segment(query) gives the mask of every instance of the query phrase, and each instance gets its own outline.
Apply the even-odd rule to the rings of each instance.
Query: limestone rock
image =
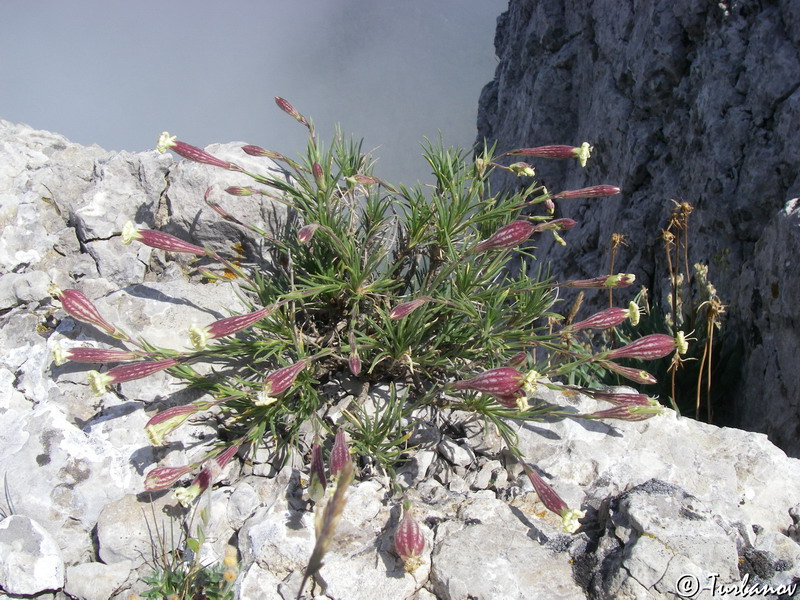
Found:
[[[58,544],[40,524],[26,516],[18,515],[11,515],[0,521],[0,588],[11,594],[31,595],[50,590],[60,590],[64,583],[64,563]]]
[[[730,581],[745,577],[782,586],[799,578],[800,461],[788,458],[763,435],[706,425],[668,415],[641,422],[586,422],[569,417],[538,423],[511,423],[524,457],[571,507],[587,511],[576,535],[564,534],[559,517],[547,510],[493,428],[468,413],[422,408],[415,412],[423,421],[409,442],[413,456],[399,471],[399,480],[428,541],[420,568],[407,575],[393,551],[392,536],[400,515],[399,498],[381,476],[361,476],[351,487],[345,512],[317,581],[330,597],[423,599],[438,598],[550,598],[675,597],[669,581],[679,567],[704,578],[697,566],[715,568]],[[57,135],[0,123],[0,221],[0,286],[2,303],[0,323],[0,474],[6,473],[16,519],[35,519],[50,534],[67,570],[66,592],[42,576],[35,584],[44,599],[110,594],[118,600],[143,592],[152,549],[146,519],[155,520],[161,530],[184,525],[166,493],[153,500],[141,493],[146,472],[156,464],[182,465],[195,458],[184,452],[215,432],[208,427],[180,427],[164,449],[152,449],[142,432],[146,420],[160,408],[198,398],[167,374],[127,383],[97,399],[88,394],[83,366],[51,364],[53,344],[119,346],[117,342],[72,319],[41,294],[46,281],[83,290],[109,320],[158,345],[183,348],[186,328],[248,309],[232,288],[195,282],[189,263],[163,253],[118,245],[116,214],[106,214],[114,186],[101,183],[108,176],[131,194],[117,196],[120,214],[133,214],[146,226],[162,225],[192,242],[204,243],[204,233],[190,224],[205,209],[201,195],[210,181],[217,194],[230,173],[199,169],[191,182],[180,183],[189,163],[173,165],[153,153],[119,155],[73,145]],[[292,453],[283,467],[265,450],[242,467],[236,457],[203,501],[212,500],[203,560],[219,560],[227,543],[235,543],[242,557],[237,592],[244,598],[295,597],[315,540],[313,511],[304,489],[308,469],[302,452]],[[775,218],[775,244],[756,242],[753,261],[768,278],[747,285],[772,303],[754,323],[766,358],[793,354],[778,342],[777,330],[791,330],[793,287],[782,280],[774,299],[771,282],[781,271],[767,260],[782,247],[792,252],[796,214],[793,204]],[[543,47],[557,48],[579,11],[559,25],[551,18],[558,6],[540,4],[536,22]],[[541,389],[541,398],[575,414],[605,408],[589,398]],[[681,13],[681,22],[698,36],[711,7]],[[361,409],[376,414],[386,409],[385,389],[375,385],[375,396],[359,399]],[[268,205],[252,204],[247,218],[258,224]],[[107,586],[90,591],[80,587],[81,576]],[[330,396],[342,401],[359,389],[341,389]],[[196,204],[175,208],[197,190]],[[130,282],[144,268],[144,282]],[[624,577],[635,572],[638,583]]]
[[[732,396],[727,414],[720,415],[730,424],[764,432],[793,456],[800,456],[796,352],[785,360],[771,359],[758,340],[762,307],[777,310],[780,303],[762,291],[774,281],[782,294],[797,285],[800,273],[794,266],[794,250],[786,244],[769,247],[776,252],[757,259],[758,249],[767,247],[775,236],[774,214],[791,198],[800,195],[800,55],[797,50],[800,27],[796,3],[656,1],[641,6],[609,0],[593,0],[575,5],[534,0],[511,0],[508,11],[499,18],[495,44],[499,62],[494,79],[482,91],[478,120],[478,142],[497,143],[497,152],[546,144],[591,142],[596,151],[584,170],[573,161],[534,160],[539,180],[553,192],[604,183],[620,186],[622,194],[615,197],[562,201],[555,214],[579,221],[566,235],[567,247],[561,247],[547,235],[536,239],[537,258],[551,262],[553,276],[562,279],[593,277],[608,272],[611,233],[623,233],[628,239],[616,256],[615,270],[636,273],[638,283],[651,287],[651,298],[662,298],[667,270],[659,235],[673,206],[671,199],[688,202],[695,208],[690,218],[690,261],[708,264],[710,277],[728,311],[721,333],[723,356],[730,363],[720,384]],[[792,348],[793,327],[762,332]],[[494,185],[522,186],[516,178],[503,174]],[[765,262],[770,264],[770,280],[764,279]],[[780,425],[771,416],[781,414]]]
[[[84,600],[107,600],[127,579],[130,573],[130,562],[125,561],[120,563],[106,564],[97,562],[85,563],[68,567],[66,573],[67,579],[64,591],[74,597]]]

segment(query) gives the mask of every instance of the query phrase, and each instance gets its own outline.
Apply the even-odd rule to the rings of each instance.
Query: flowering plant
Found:
[[[257,146],[244,146],[243,153],[279,162],[288,176],[252,173],[164,133],[158,148],[204,164],[252,176],[253,187],[231,186],[225,192],[241,198],[261,196],[289,207],[288,237],[273,236],[218,209],[222,217],[263,236],[273,254],[268,264],[240,265],[203,246],[164,233],[127,225],[122,233],[124,241],[194,256],[207,280],[222,281],[231,273],[249,305],[249,312],[224,318],[206,327],[187,329],[187,352],[156,348],[107,322],[87,297],[74,289],[58,292],[64,311],[120,341],[127,349],[61,351],[58,360],[126,362],[105,372],[90,371],[91,389],[101,395],[112,385],[164,370],[207,392],[209,399],[159,412],[146,425],[151,441],[161,444],[176,427],[213,408],[221,426],[220,439],[187,467],[157,467],[145,479],[148,490],[165,489],[193,474],[195,479],[178,493],[182,502],[190,503],[212,483],[231,458],[266,443],[277,448],[290,446],[309,453],[316,497],[325,490],[320,448],[303,441],[300,426],[310,421],[314,432],[341,426],[329,416],[335,402],[322,390],[344,373],[361,384],[364,398],[371,386],[390,383],[392,397],[387,410],[377,414],[341,408],[355,453],[365,464],[393,474],[393,464],[411,451],[407,445],[419,407],[451,407],[474,412],[496,425],[546,504],[574,530],[580,513],[568,508],[518,453],[509,420],[535,420],[569,414],[537,400],[538,388],[575,389],[562,382],[578,366],[590,364],[642,383],[652,383],[648,372],[617,364],[616,358],[651,359],[677,350],[674,338],[652,335],[613,351],[598,353],[570,341],[588,329],[613,327],[634,316],[632,309],[611,308],[571,325],[561,325],[552,309],[560,287],[608,290],[630,286],[635,276],[623,273],[582,280],[557,282],[526,264],[515,273],[507,267],[511,256],[533,259],[531,244],[539,235],[553,235],[557,240],[576,223],[569,218],[553,219],[554,206],[575,197],[604,197],[621,192],[609,185],[552,193],[532,180],[516,193],[493,193],[489,177],[498,168],[529,178],[535,169],[526,163],[508,163],[516,157],[576,159],[583,166],[591,153],[590,145],[523,148],[497,155],[487,146],[473,158],[463,151],[427,145],[423,155],[433,173],[433,186],[407,187],[388,183],[373,175],[370,158],[338,132],[328,149],[318,142],[312,122],[280,97],[277,106],[309,131],[307,151],[299,162]],[[640,420],[660,411],[642,394],[614,394],[591,386],[579,390],[614,407],[572,417]],[[231,368],[205,376],[191,366],[199,361],[224,362]]]

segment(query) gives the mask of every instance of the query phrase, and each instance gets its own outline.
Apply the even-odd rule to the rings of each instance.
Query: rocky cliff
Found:
[[[171,495],[143,494],[143,479],[158,464],[178,467],[198,458],[198,444],[214,434],[211,422],[198,422],[173,433],[165,447],[151,447],[143,426],[156,411],[197,396],[166,373],[123,383],[99,398],[90,394],[84,367],[52,363],[54,345],[83,346],[97,342],[98,330],[69,317],[47,293],[50,284],[83,290],[108,320],[158,346],[181,348],[188,342],[186,329],[244,309],[234,287],[201,283],[178,257],[142,246],[123,246],[118,232],[128,218],[228,252],[232,241],[258,251],[258,239],[241,231],[226,231],[202,199],[204,189],[240,183],[240,175],[152,153],[115,153],[71,143],[62,136],[0,121],[0,474],[0,598],[125,600],[148,589],[142,578],[153,573],[154,531],[164,532],[167,550],[190,520]],[[587,511],[578,534],[564,535],[558,517],[547,511],[494,430],[467,412],[445,412],[446,436],[431,422],[420,423],[413,452],[399,470],[399,480],[416,502],[427,545],[420,568],[409,575],[391,548],[400,513],[388,481],[362,478],[352,486],[344,514],[320,574],[328,586],[318,598],[433,600],[553,598],[562,599],[671,598],[713,583],[771,585],[791,593],[800,577],[800,465],[760,434],[712,426],[668,414],[642,422],[586,422],[574,418],[518,425],[520,449],[571,506]],[[308,469],[299,455],[282,469],[271,453],[262,450],[244,461],[232,460],[201,502],[210,512],[200,556],[204,564],[218,562],[232,543],[239,559],[237,598],[295,598],[315,541],[314,518],[303,488]],[[280,217],[271,201],[221,198],[225,208],[263,229]],[[542,389],[540,400],[564,405],[567,413],[596,411],[596,401]],[[247,164],[239,143],[209,147],[217,156]],[[364,401],[364,410],[385,410],[386,389],[379,388]],[[346,386],[331,393],[345,400]]]
[[[536,0],[510,0],[508,11],[499,18],[495,43],[499,62],[495,77],[482,91],[478,121],[479,141],[497,142],[498,150],[552,143],[593,143],[596,153],[584,171],[559,162],[536,163],[540,179],[553,191],[606,182],[623,188],[620,197],[572,201],[567,213],[581,223],[570,232],[566,248],[542,241],[538,255],[551,261],[555,275],[589,277],[608,272],[610,233],[624,233],[628,242],[616,257],[617,270],[632,272],[658,296],[663,293],[667,274],[659,235],[676,200],[695,207],[690,219],[691,261],[709,264],[710,277],[728,308],[722,335],[728,363],[724,384],[732,393],[731,424],[763,432],[792,455],[800,456],[800,376],[795,301],[800,287],[798,212],[792,199],[800,194],[800,3],[791,0],[718,2],[687,0],[552,2]],[[515,185],[508,177],[498,184]]]

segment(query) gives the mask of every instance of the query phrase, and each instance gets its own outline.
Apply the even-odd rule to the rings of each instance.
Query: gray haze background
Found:
[[[329,139],[335,123],[340,122],[344,131],[365,138],[365,149],[379,147],[376,174],[394,181],[430,180],[418,148],[424,136],[434,139],[441,133],[447,145],[471,146],[477,133],[475,125],[480,88],[493,78],[495,63],[493,40],[497,17],[507,8],[507,0],[245,0],[225,2],[178,0],[111,2],[104,0],[3,0],[0,25],[0,118],[57,132],[80,144],[98,144],[106,149],[139,151],[153,148],[159,133],[164,130],[200,147],[215,142],[246,141],[294,156],[305,147],[304,128],[274,107],[273,96],[282,95],[315,121],[320,138]]]

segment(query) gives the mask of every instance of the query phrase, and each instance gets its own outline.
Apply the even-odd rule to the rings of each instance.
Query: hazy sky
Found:
[[[3,0],[0,27],[0,118],[60,133],[74,142],[135,151],[153,148],[159,133],[164,130],[200,147],[214,142],[245,141],[293,156],[304,147],[304,129],[274,106],[273,96],[282,95],[315,121],[320,138],[328,139],[336,122],[347,132],[365,138],[365,149],[380,146],[377,174],[395,181],[429,180],[418,149],[423,137],[436,138],[440,130],[448,145],[470,146],[475,139],[478,98],[482,86],[492,79],[496,63],[493,40],[497,17],[507,8],[507,0],[246,0],[218,2],[207,0],[140,0],[131,3],[102,0]]]

